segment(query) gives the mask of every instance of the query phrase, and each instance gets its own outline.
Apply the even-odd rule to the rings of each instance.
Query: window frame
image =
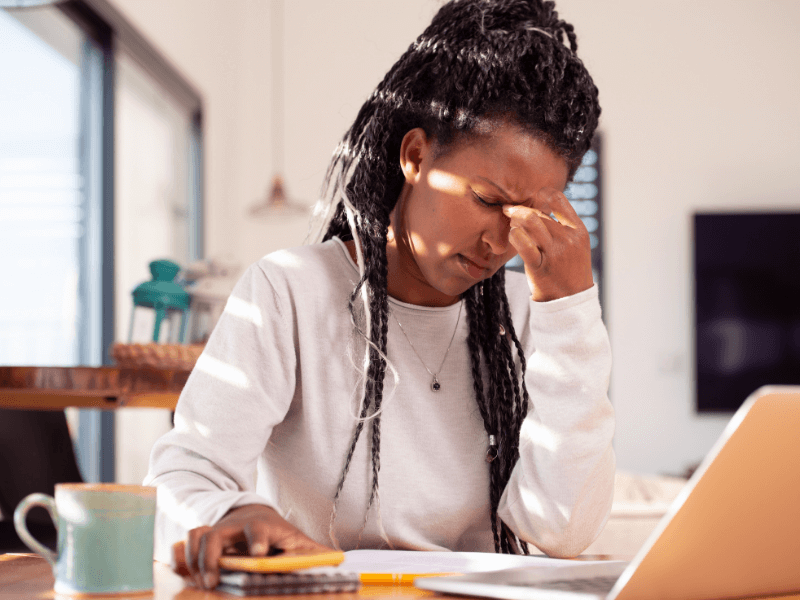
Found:
[[[85,340],[81,345],[80,359],[83,364],[111,364],[110,350],[115,338],[115,238],[114,224],[115,210],[114,176],[115,148],[115,63],[118,52],[122,51],[135,62],[175,101],[185,109],[190,121],[190,149],[188,183],[190,194],[189,208],[190,214],[188,238],[190,261],[204,258],[203,117],[203,104],[201,95],[165,57],[147,41],[123,15],[106,0],[65,0],[55,5],[57,9],[81,28],[102,52],[102,70],[99,87],[100,96],[99,151],[93,151],[91,156],[99,158],[100,215],[95,218],[96,236],[100,239],[99,278],[93,283],[100,292],[99,304],[94,301],[94,314],[82,314],[84,321],[98,323],[94,330],[100,339]],[[115,478],[115,423],[113,411],[81,410],[79,414],[77,451],[84,478],[88,481],[114,482]],[[93,282],[86,279],[80,293],[88,297]],[[84,253],[91,253],[93,249],[85,248]],[[88,165],[94,171],[97,165]],[[92,143],[86,140],[82,146]]]

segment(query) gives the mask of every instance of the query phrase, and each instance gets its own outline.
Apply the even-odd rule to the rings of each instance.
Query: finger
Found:
[[[320,551],[322,552],[331,550],[308,537],[298,530],[294,529],[286,532],[280,538],[273,541],[272,546],[283,550],[289,553],[301,551]]]
[[[254,546],[259,550],[258,544],[263,544],[267,551],[274,548],[283,550],[290,553],[294,551],[318,551],[325,552],[333,549],[322,545],[307,536],[290,524],[284,521],[281,528],[262,521],[252,521],[246,524],[244,531],[252,556]]]
[[[509,232],[509,240],[516,249],[526,266],[537,270],[542,264],[544,260],[544,255],[540,247],[536,245],[535,241],[529,236],[525,230],[520,227],[512,227]]]
[[[186,543],[183,541],[175,543],[172,547],[172,562],[171,567],[174,572],[182,577],[190,577],[190,573],[186,561]]]
[[[205,589],[213,589],[219,583],[219,559],[223,552],[223,547],[232,542],[229,530],[219,529],[209,531],[200,538],[198,562],[202,580],[202,584]]]
[[[511,204],[505,204],[501,207],[504,213],[510,220],[524,221],[525,219],[532,218],[534,214],[540,218],[552,220],[552,219],[549,215],[550,211],[549,206],[543,203],[539,203],[544,210],[535,206],[531,206]]]
[[[249,556],[266,556],[270,549],[269,528],[260,522],[250,522],[245,525],[244,532],[248,549]]]
[[[546,224],[556,224],[553,220],[538,209],[517,205],[503,205],[503,212],[510,220],[511,227],[521,227],[535,243],[535,245],[541,248],[546,248],[551,244],[552,236]]]
[[[328,552],[334,550],[331,548],[323,545],[299,532],[283,542],[283,545],[287,551],[311,551]]]
[[[203,535],[212,529],[208,526],[205,526],[193,529],[188,532],[186,543],[184,547],[185,551],[184,562],[191,578],[195,586],[201,588],[203,587],[202,577],[198,563],[200,542]]]
[[[537,195],[534,206],[537,206],[537,199],[545,211],[554,215],[560,224],[570,227],[574,229],[583,227],[583,223],[572,205],[563,193],[553,188],[543,188]]]

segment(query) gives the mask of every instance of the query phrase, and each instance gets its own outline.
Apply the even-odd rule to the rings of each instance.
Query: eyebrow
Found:
[[[507,202],[508,204],[517,206],[525,204],[526,200],[521,201],[523,202],[514,202],[503,189],[503,188],[491,180],[482,176],[476,176],[477,178],[490,185],[500,192],[500,193]],[[568,180],[567,185],[570,184]],[[566,189],[566,185],[564,189]]]
[[[491,180],[481,176],[477,176],[477,178],[490,185],[497,189],[503,197],[507,202],[508,204],[515,205],[519,205],[524,204],[525,201],[518,203],[513,201],[503,189],[503,188]]]

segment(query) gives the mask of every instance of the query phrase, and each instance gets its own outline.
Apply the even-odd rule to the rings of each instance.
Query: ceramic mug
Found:
[[[156,503],[156,488],[132,485],[68,483],[55,485],[55,497],[38,493],[29,495],[20,502],[14,514],[14,524],[19,536],[25,544],[50,562],[55,578],[54,592],[62,594],[124,594],[147,593],[153,589],[154,524]],[[40,544],[28,531],[25,522],[27,512],[35,506],[45,507],[57,527],[57,553]]]

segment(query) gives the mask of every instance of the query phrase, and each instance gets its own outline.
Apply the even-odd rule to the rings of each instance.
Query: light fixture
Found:
[[[308,213],[308,206],[292,201],[287,194],[282,175],[284,168],[284,100],[283,29],[284,25],[283,0],[274,0],[271,4],[272,10],[271,18],[272,34],[271,38],[272,70],[272,109],[271,113],[272,157],[274,172],[272,183],[265,198],[249,209],[249,214],[254,217],[261,217],[272,216],[276,214]]]
[[[248,213],[254,217],[259,217],[278,214],[304,213],[308,212],[308,207],[302,204],[296,203],[292,201],[287,197],[282,176],[276,174],[273,178],[272,185],[265,199],[251,208]]]

